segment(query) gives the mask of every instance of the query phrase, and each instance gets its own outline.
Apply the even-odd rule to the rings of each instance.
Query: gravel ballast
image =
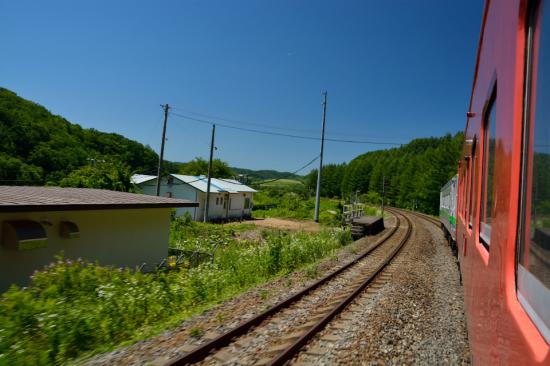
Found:
[[[391,280],[386,281],[382,288],[372,294],[363,296],[353,306],[354,311],[344,319],[338,319],[339,329],[327,327],[326,331],[318,335],[294,361],[298,363],[305,362],[317,365],[399,365],[408,364],[435,365],[452,365],[469,364],[470,359],[463,303],[463,290],[460,284],[458,269],[450,249],[439,228],[423,219],[411,216],[415,224],[415,228],[412,239],[402,256],[391,270]],[[318,356],[306,349],[324,349]],[[334,341],[327,341],[331,335]]]
[[[434,365],[447,364],[469,364],[470,359],[463,304],[463,292],[455,259],[440,229],[426,220],[409,214],[414,225],[412,236],[395,261],[376,284],[362,294],[351,304],[320,333],[311,340],[293,360],[294,364],[334,365],[387,365],[420,364]],[[89,365],[159,365],[178,355],[188,352],[194,347],[250,318],[293,293],[315,281],[302,270],[248,291],[204,313],[184,322],[179,326],[150,339],[85,361]],[[374,243],[388,230],[374,237],[364,238],[341,250],[337,257],[330,258],[317,266],[317,277],[321,276],[340,266]],[[221,351],[219,357],[210,357],[206,363],[242,365],[251,363],[247,359],[231,357],[226,358]],[[239,347],[249,348],[262,338],[260,333]],[[191,336],[191,329],[201,329],[202,335],[196,338]],[[395,222],[393,217],[388,220],[387,226],[392,226]],[[231,348],[233,354],[239,348]]]

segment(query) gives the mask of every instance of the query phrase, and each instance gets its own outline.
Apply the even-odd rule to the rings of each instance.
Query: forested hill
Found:
[[[149,147],[118,134],[101,132],[94,129],[85,129],[49,112],[46,108],[20,97],[12,91],[0,87],[0,185],[54,185],[125,190],[131,189],[130,179],[131,173],[156,174],[159,156]],[[239,168],[229,168],[228,164],[216,159],[214,166],[215,175],[221,177],[232,177],[236,174],[248,174],[251,181],[279,178],[300,179],[297,175],[269,170],[257,171]],[[207,174],[207,162],[198,157],[186,163],[165,161],[164,168],[165,173],[200,174]]]
[[[463,137],[461,132],[453,136],[449,134],[442,137],[423,138],[414,140],[409,143],[398,148],[368,152],[357,157],[348,164],[330,164],[323,168],[323,181],[322,194],[328,196],[343,196],[349,198],[351,193],[357,191],[371,202],[379,202],[384,178],[388,183],[386,190],[386,197],[390,204],[404,208],[412,208],[413,203],[418,210],[429,213],[436,214],[438,210],[440,189],[452,176],[456,174]],[[313,188],[315,185],[316,169],[307,176],[307,186]]]
[[[286,179],[299,180],[303,179],[303,176],[288,172],[283,172],[272,170],[254,170],[241,168],[231,167],[230,169],[237,174],[243,174],[247,175],[250,182],[255,182],[274,179]]]
[[[129,175],[133,171],[154,172],[158,161],[158,156],[151,148],[117,134],[100,132],[94,129],[86,129],[63,118],[52,114],[42,106],[19,97],[15,93],[4,88],[0,88],[0,185],[5,184],[29,185],[58,184],[71,172],[96,164],[104,166],[115,176],[106,179],[118,180],[117,174]],[[113,188],[107,181],[105,188]]]

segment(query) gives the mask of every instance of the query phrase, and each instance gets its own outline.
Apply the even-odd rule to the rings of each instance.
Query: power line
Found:
[[[317,130],[299,129],[284,127],[280,127],[269,124],[261,123],[246,121],[238,119],[233,119],[202,113],[191,111],[183,108],[175,107],[171,106],[172,109],[178,110],[184,113],[202,117],[213,120],[218,121],[223,121],[236,124],[242,124],[254,126],[263,127],[275,130],[290,131],[310,133],[317,133]],[[341,137],[345,141],[345,137],[349,137],[349,134],[337,133],[329,133],[330,136]],[[379,142],[380,144],[384,144],[384,142]],[[401,143],[402,144],[406,142]]]
[[[300,139],[317,141],[321,140],[320,138],[311,136],[298,135],[275,132],[249,128],[233,126],[225,124],[220,123],[216,123],[216,125],[226,128],[261,134]],[[325,141],[344,143],[361,144],[384,145],[394,145],[399,146],[403,143],[391,142],[381,142],[364,140],[342,139],[329,138],[325,138]],[[210,121],[172,112],[171,115],[185,119],[193,121],[210,125],[213,125],[214,123]]]
[[[185,113],[203,117],[219,121],[223,121],[232,123],[236,123],[249,125],[253,126],[264,127],[271,129],[280,130],[292,131],[301,132],[316,132],[313,130],[298,129],[292,128],[278,127],[272,125],[246,121],[221,117],[187,110],[181,108],[173,107],[173,109],[179,110]]]
[[[292,172],[289,173],[291,174],[295,174],[306,168],[315,162],[320,156],[318,155],[310,161],[307,164]],[[270,181],[264,181],[257,184],[261,185],[277,181],[286,178],[276,178],[278,179],[268,180]]]

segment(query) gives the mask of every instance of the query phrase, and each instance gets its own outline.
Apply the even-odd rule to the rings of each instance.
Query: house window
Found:
[[[517,287],[518,299],[545,339],[550,343],[550,110],[548,102],[550,86],[550,9],[543,9],[548,2],[544,2],[538,9],[533,8],[529,22],[527,44],[527,58],[524,112],[522,168],[518,242]]]
[[[244,209],[249,209],[250,207],[250,198],[245,198],[244,205]]]
[[[496,87],[495,87],[485,110],[483,128],[483,143],[482,147],[483,151],[482,159],[482,186],[480,208],[480,238],[483,245],[488,249],[490,244],[493,207],[493,187],[495,159],[495,139],[496,117],[495,105],[496,97]]]
[[[219,197],[216,197],[216,205],[219,205]]]

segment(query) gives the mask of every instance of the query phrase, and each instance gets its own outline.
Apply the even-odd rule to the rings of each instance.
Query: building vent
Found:
[[[45,229],[39,222],[28,220],[18,220],[14,221],[4,221],[2,229],[2,246],[9,250],[30,250],[40,248],[47,247],[47,237]]]
[[[61,221],[60,224],[60,236],[63,238],[72,239],[81,237],[80,236],[80,232],[78,227],[74,222],[68,221]]]

